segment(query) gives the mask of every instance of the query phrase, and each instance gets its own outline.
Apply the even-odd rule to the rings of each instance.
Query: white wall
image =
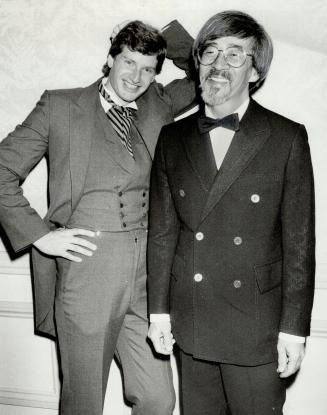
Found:
[[[4,137],[18,122],[22,121],[35,104],[44,89],[61,88],[86,85],[98,78],[107,53],[109,35],[114,25],[128,18],[139,18],[160,27],[177,17],[193,37],[207,18],[225,8],[234,8],[248,12],[262,22],[275,40],[275,56],[270,74],[265,85],[256,97],[263,105],[305,124],[309,133],[316,183],[317,225],[317,278],[311,337],[308,343],[306,359],[294,385],[289,389],[285,415],[325,415],[327,411],[327,399],[324,388],[327,365],[326,348],[327,344],[327,214],[327,189],[325,185],[327,150],[324,134],[327,130],[326,103],[327,98],[326,77],[327,57],[326,30],[327,6],[325,1],[283,0],[230,0],[227,7],[223,1],[167,0],[98,0],[92,3],[87,0],[48,0],[43,2],[36,0],[0,0],[0,137]],[[0,243],[0,415],[57,415],[58,387],[55,347],[52,342],[33,335],[32,300],[28,255],[11,261],[4,245]],[[44,215],[46,208],[46,169],[43,161],[24,183],[25,194],[40,213]],[[110,375],[105,414],[126,415],[131,411],[123,405],[121,383],[118,368],[114,364]],[[166,63],[164,74],[159,76],[162,82],[181,74]]]

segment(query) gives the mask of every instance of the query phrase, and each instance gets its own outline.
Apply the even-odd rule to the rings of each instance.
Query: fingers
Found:
[[[172,354],[173,350],[173,336],[171,332],[167,333],[163,333],[160,338],[160,343],[161,341],[162,348],[166,353],[167,354]]]
[[[173,350],[173,345],[175,341],[171,332],[171,327],[170,323],[167,322],[163,323],[151,323],[149,328],[148,337],[150,338],[157,353],[168,355],[172,354]]]
[[[69,233],[75,236],[80,235],[92,237],[93,237],[97,234],[93,231],[85,229],[75,228],[69,229],[67,228],[62,231],[69,234]]]
[[[70,243],[75,245],[78,246],[84,247],[88,249],[93,251],[97,249],[97,246],[94,244],[85,239],[77,237],[73,237],[70,239]]]
[[[291,360],[291,359],[288,360],[287,365],[285,369],[280,375],[281,378],[285,378],[292,375],[298,371],[300,367],[302,361],[303,360],[299,358]]]
[[[91,238],[95,236],[95,232],[84,229],[66,229],[61,231],[61,235],[66,238],[62,246],[63,251],[61,255],[63,257],[74,262],[81,262],[83,259],[73,254],[77,253],[86,256],[92,256],[94,251],[97,249],[97,246],[86,239],[79,237],[80,236],[87,236]]]
[[[95,232],[84,229],[72,229],[60,228],[50,232],[34,242],[34,246],[42,252],[48,255],[58,257],[62,257],[75,262],[81,262],[83,259],[73,254],[77,253],[83,256],[92,256],[93,252],[97,249],[96,245],[84,237],[92,238],[96,236]]]
[[[278,348],[277,346],[278,352],[278,365],[277,372],[280,373],[284,372],[287,366],[288,359],[287,356],[286,349],[282,344],[278,344]]]
[[[71,244],[73,243],[69,244],[68,244],[65,249],[66,251],[70,251],[74,253],[78,253],[89,257],[93,255],[93,251],[89,249],[87,249],[82,246],[75,244]]]
[[[277,371],[280,373],[280,377],[283,378],[289,377],[298,371],[301,365],[302,361],[304,357],[304,344],[302,343],[288,342],[279,340],[277,350],[278,348],[278,367]]]
[[[128,24],[133,20],[131,20],[129,19],[124,21],[119,24],[118,24],[114,27],[112,32],[110,36],[110,40],[112,44],[113,40],[122,29]]]

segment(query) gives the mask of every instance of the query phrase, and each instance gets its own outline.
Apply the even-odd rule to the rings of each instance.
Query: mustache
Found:
[[[211,68],[210,72],[209,72],[205,78],[205,80],[207,80],[212,76],[224,78],[229,81],[233,80],[232,79],[230,72],[227,70],[218,70],[215,68]]]

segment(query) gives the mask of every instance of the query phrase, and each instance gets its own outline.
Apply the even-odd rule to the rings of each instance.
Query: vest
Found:
[[[142,138],[133,124],[131,130],[131,138],[134,155],[132,172],[125,169],[110,157],[111,144],[106,137],[108,131],[121,147],[122,152],[128,153],[101,107],[98,112],[102,124],[106,129],[106,133],[93,138],[89,163],[83,194],[67,225],[69,227],[78,227],[98,231],[109,231],[113,232],[128,231],[147,228],[148,220],[149,190],[150,173],[152,160]]]

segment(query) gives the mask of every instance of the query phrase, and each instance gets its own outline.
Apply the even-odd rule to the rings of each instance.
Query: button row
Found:
[[[203,275],[200,273],[196,273],[194,276],[194,281],[198,283],[202,281],[203,279]],[[237,288],[241,288],[242,284],[240,280],[234,280],[233,283],[234,288],[239,289]]]

